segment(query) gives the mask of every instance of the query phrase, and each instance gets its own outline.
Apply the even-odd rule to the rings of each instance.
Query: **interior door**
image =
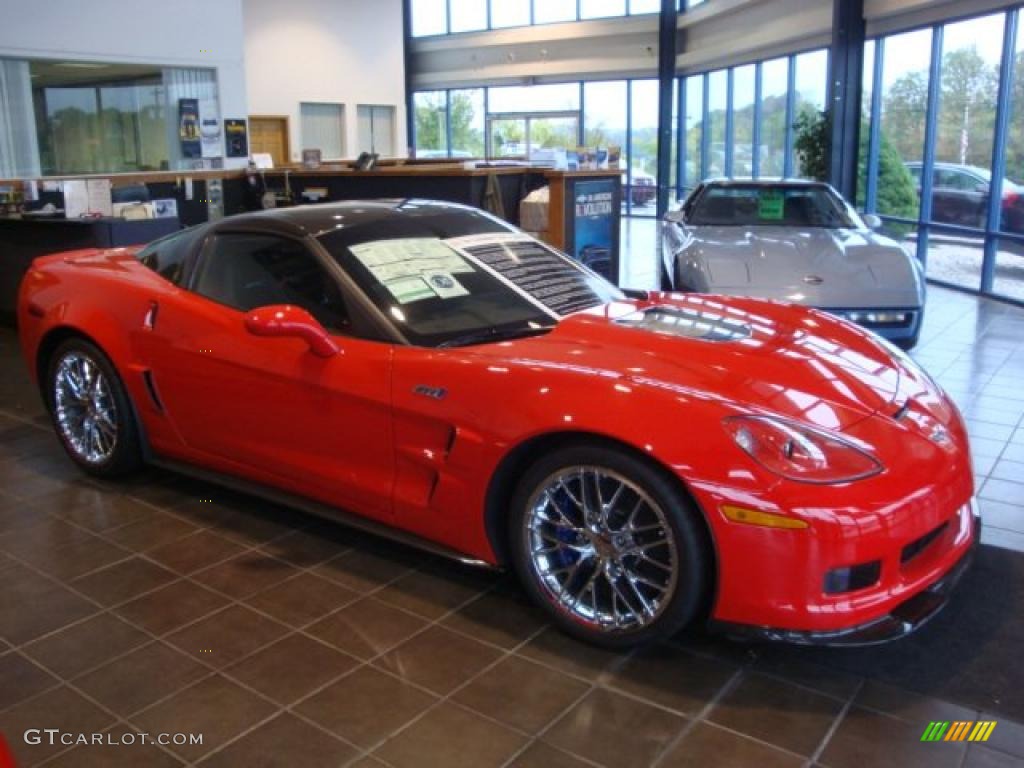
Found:
[[[266,153],[271,155],[275,167],[282,167],[290,162],[290,150],[288,134],[288,118],[284,116],[249,116],[250,150],[253,154],[260,153]]]
[[[347,308],[339,286],[303,242],[259,233],[215,233],[203,247],[192,289],[162,299],[152,331],[158,346],[151,362],[155,385],[168,416],[193,456],[221,468],[378,519],[390,517],[393,474],[390,392],[392,348],[389,344],[353,338]],[[257,338],[244,329],[246,311],[275,303],[302,306],[336,337],[342,352],[330,358],[316,357],[300,338]]]

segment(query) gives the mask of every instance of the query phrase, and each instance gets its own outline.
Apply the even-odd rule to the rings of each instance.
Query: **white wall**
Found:
[[[301,161],[300,101],[338,103],[345,104],[345,153],[351,157],[357,144],[356,104],[392,105],[396,107],[396,133],[394,145],[403,156],[408,145],[405,122],[402,0],[244,0],[244,41],[249,113],[255,115],[285,115],[289,116],[292,161]]]
[[[242,14],[242,0],[176,0],[172,3],[152,3],[135,0],[49,0],[33,2],[22,0],[0,0],[0,57],[50,59],[91,60],[120,63],[139,63],[178,67],[204,67],[217,69],[221,118],[244,118],[247,114]],[[225,160],[226,165],[245,166],[244,160]]]

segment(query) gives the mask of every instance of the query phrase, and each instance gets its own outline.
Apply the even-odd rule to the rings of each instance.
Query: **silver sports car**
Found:
[[[871,230],[881,223],[875,215],[862,218],[828,184],[794,180],[709,180],[698,185],[679,210],[668,213],[662,226],[664,268],[662,278],[664,289],[750,296],[788,301],[818,308],[857,323],[908,349],[918,340],[925,299],[925,279],[918,259],[894,241]]]

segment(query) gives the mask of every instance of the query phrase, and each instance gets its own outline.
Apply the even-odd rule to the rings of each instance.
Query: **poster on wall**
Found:
[[[224,130],[226,142],[226,155],[230,158],[243,158],[248,157],[249,153],[247,137],[247,125],[245,119],[224,119]]]
[[[199,104],[197,98],[179,98],[179,134],[182,156],[186,158],[201,158],[202,152],[199,119]]]
[[[612,256],[615,250],[615,183],[611,178],[575,182],[575,189],[573,219],[574,223],[574,237],[571,255],[589,268],[614,282],[618,279],[617,269],[613,271]]]
[[[223,156],[222,140],[222,131],[218,112],[217,101],[210,99],[204,99],[199,106],[201,149],[203,158],[218,158]]]

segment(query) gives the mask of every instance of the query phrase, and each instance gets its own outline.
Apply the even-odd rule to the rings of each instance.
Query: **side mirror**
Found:
[[[311,352],[318,357],[327,358],[336,354],[341,350],[322,325],[305,310],[291,305],[271,305],[252,310],[245,316],[245,326],[249,333],[263,337],[283,337],[300,338],[307,343]]]
[[[882,220],[876,214],[866,214],[861,217],[864,223],[870,230],[876,230],[882,226]]]

